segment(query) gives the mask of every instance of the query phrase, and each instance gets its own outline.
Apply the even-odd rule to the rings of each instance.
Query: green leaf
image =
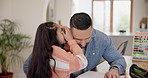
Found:
[[[20,66],[21,67],[23,63],[23,59],[19,56],[19,53],[24,49],[29,48],[30,44],[30,38],[29,36],[25,34],[17,33],[15,31],[17,26],[16,23],[11,21],[12,20],[7,19],[3,19],[0,23],[0,64],[1,70],[3,74],[7,74],[8,72],[8,68],[9,70],[10,66],[16,65],[16,64]]]

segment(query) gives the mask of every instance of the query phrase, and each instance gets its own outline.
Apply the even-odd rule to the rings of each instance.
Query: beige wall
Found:
[[[12,0],[12,6],[10,7],[12,7],[11,11],[12,9],[11,15],[12,19],[16,22],[21,26],[20,28],[21,32],[29,35],[32,37],[32,44],[34,39],[34,38],[37,27],[42,21],[43,19],[42,20],[43,13],[42,15],[43,11],[43,0]]]
[[[42,12],[43,5],[43,1],[41,0],[0,0],[0,17],[1,19],[4,18],[12,19],[14,21],[19,25],[20,32],[30,35],[32,38],[32,45],[33,43],[34,37],[37,26],[42,22],[42,16],[43,10]]]
[[[44,0],[0,0],[0,19],[4,18],[8,18],[11,19],[16,22],[20,25],[19,29],[21,30],[20,32],[30,35],[32,38],[32,44],[33,44],[35,33],[38,25],[43,22],[43,12]],[[65,25],[69,25],[69,21],[71,14],[71,9],[72,1],[70,0],[55,0],[56,5],[55,9],[56,13],[56,20],[54,20],[58,23],[59,20],[61,20],[61,24]],[[65,4],[66,1],[66,6]]]
[[[11,16],[11,0],[0,0],[0,19],[5,18],[9,18],[10,20]]]
[[[148,8],[147,4],[148,6],[148,2],[145,2],[145,0],[134,0],[133,4],[134,2],[133,9],[133,31],[137,31],[135,30],[139,27],[139,23],[140,21],[143,17],[147,17],[148,15],[147,13],[146,15],[146,9]]]
[[[69,21],[71,16],[72,10],[71,11],[72,7],[71,4],[72,6],[72,0],[56,0],[56,20],[57,24],[60,19],[62,25],[70,26],[69,25]]]

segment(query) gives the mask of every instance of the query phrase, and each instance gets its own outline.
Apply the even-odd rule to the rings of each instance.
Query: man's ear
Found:
[[[70,28],[70,31],[73,37],[73,30],[74,29]]]

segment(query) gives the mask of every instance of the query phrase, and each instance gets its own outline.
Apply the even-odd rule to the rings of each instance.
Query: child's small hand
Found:
[[[66,41],[74,40],[73,39],[73,37],[68,27],[64,27],[63,29],[62,27],[62,33]]]

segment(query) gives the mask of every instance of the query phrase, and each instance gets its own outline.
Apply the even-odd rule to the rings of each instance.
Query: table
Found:
[[[107,61],[105,61],[103,62],[97,66],[97,71],[96,72],[92,71],[89,71],[83,74],[76,78],[104,78],[104,74],[108,71],[110,66],[109,65]],[[148,63],[146,62],[140,63],[135,61],[131,61],[133,60],[132,57],[133,56],[122,56],[124,57],[127,64],[126,73],[127,74],[125,76],[120,76],[120,78],[125,78],[125,77],[126,76],[126,78],[129,78],[130,78],[129,73],[129,71],[130,67],[133,63],[138,65],[139,66],[143,68],[148,67]]]
[[[77,77],[78,78],[104,78],[105,73],[97,72],[99,71],[95,72],[93,71],[89,71]],[[120,76],[120,78],[125,78],[125,76]]]

